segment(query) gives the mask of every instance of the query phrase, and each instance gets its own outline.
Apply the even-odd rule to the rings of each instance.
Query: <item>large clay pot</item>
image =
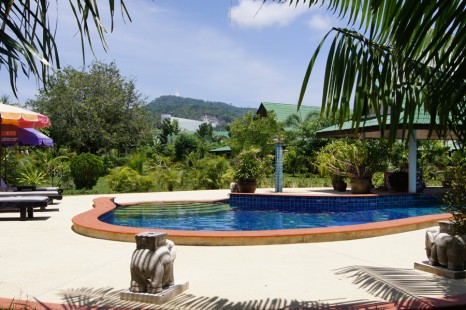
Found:
[[[241,193],[253,193],[256,191],[257,187],[257,182],[253,181],[238,181],[237,183],[238,191]]]
[[[351,187],[351,190],[353,194],[367,194],[371,192],[372,183],[370,178],[353,178],[355,179],[351,179],[350,183]]]
[[[338,180],[334,180],[332,181],[333,189],[339,192],[342,192],[346,191],[347,185],[347,183],[343,181]]]

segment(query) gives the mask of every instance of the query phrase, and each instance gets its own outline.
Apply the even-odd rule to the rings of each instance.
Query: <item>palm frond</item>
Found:
[[[340,115],[340,125],[348,115],[349,108],[353,105],[353,125],[357,131],[368,110],[372,108],[383,130],[388,117],[390,119],[389,138],[394,139],[396,131],[401,125],[406,135],[412,131],[416,110],[425,109],[431,116],[431,131],[435,130],[444,134],[453,128],[463,128],[455,123],[451,116],[464,102],[466,95],[466,2],[461,0],[443,1],[422,0],[416,1],[392,0],[334,0],[324,1],[289,0],[292,4],[297,5],[301,2],[310,6],[319,3],[338,16],[347,19],[347,24],[353,26],[360,20],[358,31],[335,28],[331,31],[334,35],[328,55],[324,80],[322,109],[324,113],[335,115],[335,111],[345,112]],[[329,32],[314,52],[303,80],[298,106],[302,104],[306,87],[315,62],[324,42],[331,37]]]
[[[28,76],[33,76],[46,87],[49,74],[56,68],[60,68],[59,51],[55,40],[57,27],[52,27],[49,11],[49,1],[43,0],[28,1],[21,0],[4,2],[0,6],[0,18],[1,22],[0,35],[0,69],[7,71],[11,89],[17,96],[17,88],[16,81],[20,73]],[[80,34],[83,56],[85,60],[85,39],[93,52],[90,26],[92,22],[98,35],[102,45],[107,51],[107,45],[105,39],[106,30],[100,21],[101,17],[97,1],[87,0],[69,0]],[[113,31],[114,8],[115,0],[109,0],[109,10],[111,18],[111,28]],[[122,16],[127,16],[131,20],[123,0],[120,0]]]

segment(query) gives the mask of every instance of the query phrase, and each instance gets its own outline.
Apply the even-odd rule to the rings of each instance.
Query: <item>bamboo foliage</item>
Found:
[[[46,86],[48,76],[51,70],[60,68],[59,51],[55,40],[57,28],[56,21],[50,20],[49,1],[43,0],[30,1],[26,0],[0,1],[0,18],[1,22],[0,35],[0,70],[7,70],[9,77],[10,86],[15,96],[17,91],[16,81],[19,75],[34,76]],[[69,4],[73,12],[81,39],[82,54],[84,60],[86,40],[89,47],[93,50],[91,35],[93,24],[103,47],[106,49],[105,34],[107,30],[101,22],[101,17],[98,7],[98,2],[94,0],[68,0]],[[113,22],[115,11],[115,0],[108,0],[108,6],[111,19],[111,30],[113,30]],[[124,2],[120,0],[122,16],[131,20]],[[57,7],[61,4],[57,1]]]
[[[322,106],[322,113],[335,115],[338,110],[342,111],[338,119],[341,125],[350,115],[350,108],[353,108],[352,120],[354,128],[357,132],[369,110],[375,113],[381,127],[381,133],[386,129],[390,130],[389,137],[393,142],[397,128],[402,127],[405,138],[413,129],[413,124],[417,111],[428,112],[431,117],[431,130],[445,136],[451,128],[459,137],[460,145],[464,145],[464,122],[451,116],[465,108],[466,82],[466,1],[456,0],[447,1],[433,0],[408,1],[402,0],[335,0],[323,1],[290,0],[291,5],[321,5],[342,18],[346,18],[348,26],[358,29],[333,28],[324,38],[313,54],[304,77],[298,105],[302,103],[308,82],[318,55],[325,43],[331,39],[324,79]],[[391,118],[389,128],[384,128],[387,118]]]

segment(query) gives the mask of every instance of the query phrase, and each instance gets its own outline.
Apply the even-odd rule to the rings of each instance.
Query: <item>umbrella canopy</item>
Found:
[[[44,146],[53,147],[53,140],[49,137],[42,133],[32,128],[20,128],[16,126],[7,124],[1,124],[1,146],[11,146],[15,145],[24,146]]]
[[[46,116],[39,113],[22,108],[1,103],[0,104],[0,115],[2,124],[9,124],[17,126],[23,128],[42,128],[51,125],[50,119]]]

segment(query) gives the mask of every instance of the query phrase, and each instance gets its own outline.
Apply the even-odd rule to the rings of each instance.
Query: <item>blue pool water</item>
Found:
[[[445,213],[438,206],[388,207],[366,210],[313,212],[305,211],[286,211],[275,208],[244,208],[232,207],[225,203],[200,203],[190,202],[188,203],[171,203],[143,204],[132,206],[121,206],[101,216],[99,220],[112,224],[132,227],[165,229],[169,230],[226,231],[270,230],[343,226],[385,221],[418,216]]]

